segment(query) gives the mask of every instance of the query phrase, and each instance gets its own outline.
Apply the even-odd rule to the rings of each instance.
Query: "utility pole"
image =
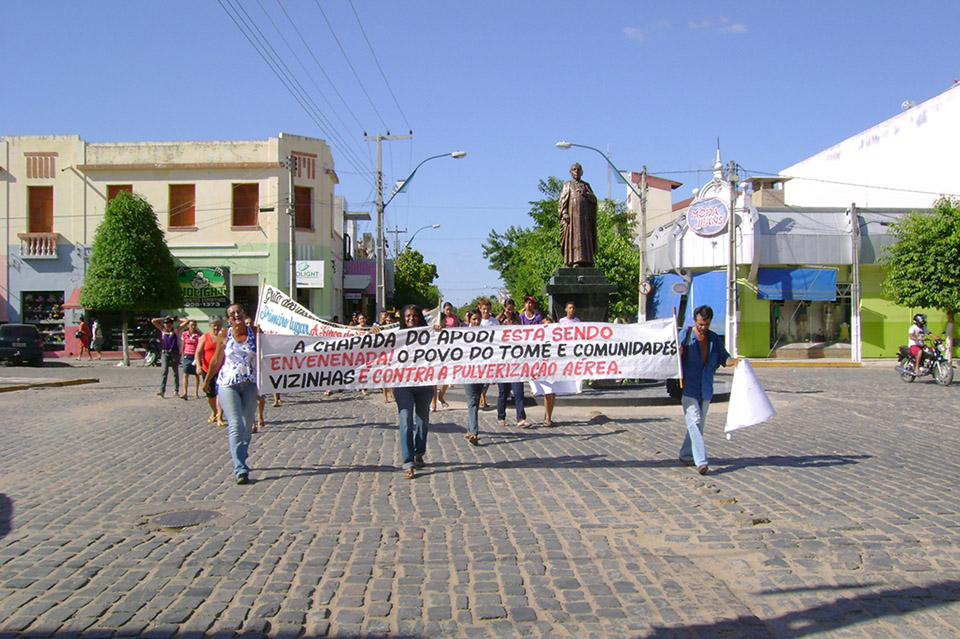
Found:
[[[288,207],[289,225],[289,293],[291,298],[295,301],[297,296],[296,281],[296,220],[295,197],[294,177],[297,164],[297,159],[295,155],[291,154],[287,156],[287,164],[289,179]]]
[[[406,234],[409,231],[406,229],[401,229],[397,226],[393,229],[387,229],[386,232],[390,232],[394,233],[395,237],[394,251],[395,255],[395,262],[399,255],[399,234],[402,233]]]
[[[642,195],[640,205],[641,212],[640,241],[640,271],[639,280],[640,294],[638,302],[638,322],[646,322],[646,299],[647,295],[644,291],[646,290],[647,272],[647,248],[646,244],[647,236],[647,199],[648,195],[647,166],[643,164],[641,176],[641,193]]]
[[[727,178],[729,182],[730,192],[730,208],[728,222],[729,256],[727,277],[728,281],[726,320],[726,349],[733,357],[737,357],[737,282],[736,259],[736,206],[739,177],[736,163],[732,160],[728,166]]]
[[[386,284],[384,229],[384,211],[383,188],[382,159],[382,140],[412,139],[412,135],[398,136],[391,136],[387,131],[387,135],[365,136],[363,140],[370,141],[376,140],[377,144],[377,236],[376,240],[377,266],[376,312],[378,313],[384,310],[386,306],[385,298]]]
[[[856,203],[852,203],[850,209],[852,245],[852,259],[851,314],[851,346],[852,362],[862,362],[862,328],[860,307],[861,301],[861,284],[860,279],[861,243],[859,223],[859,213]]]

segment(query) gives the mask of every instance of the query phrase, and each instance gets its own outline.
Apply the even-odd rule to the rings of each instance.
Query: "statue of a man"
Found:
[[[575,163],[571,166],[570,173],[573,179],[564,183],[558,203],[558,210],[562,226],[561,245],[564,263],[568,267],[592,267],[597,249],[597,199],[588,183],[580,179],[583,173],[581,165]]]

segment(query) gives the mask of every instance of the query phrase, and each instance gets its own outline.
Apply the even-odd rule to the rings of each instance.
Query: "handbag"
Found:
[[[672,378],[666,379],[666,391],[669,397],[675,400],[680,400],[682,396],[682,386],[681,382],[682,378],[678,379]],[[682,342],[681,340],[680,351],[681,360],[685,356],[686,346],[686,342],[689,338],[691,327],[687,327]]]
[[[82,332],[78,330],[78,331],[75,332],[75,338],[80,339],[84,336],[83,335]]]

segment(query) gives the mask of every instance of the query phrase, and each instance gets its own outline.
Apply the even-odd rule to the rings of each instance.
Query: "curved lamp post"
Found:
[[[626,184],[637,197],[641,207],[640,252],[639,284],[642,286],[646,276],[646,211],[646,201],[644,197],[635,187],[631,181],[624,179],[621,171],[617,168],[606,154],[594,147],[564,141],[556,142],[557,148],[566,149],[573,147],[585,148],[594,151],[603,157],[614,172],[619,182]],[[646,295],[640,290],[638,298],[638,321],[645,321],[645,301]]]
[[[440,228],[441,224],[435,224],[431,225],[424,226],[416,230],[411,236],[404,244],[404,251],[409,250],[413,240],[420,231],[424,230],[429,228],[436,229]]]
[[[428,161],[445,157],[451,157],[455,159],[466,157],[466,152],[460,151],[455,151],[428,157],[419,163],[388,199],[385,203],[382,198],[382,188],[378,190],[377,215],[377,302],[378,312],[385,308],[386,274],[385,262],[384,221],[384,210],[396,195],[405,190],[420,167]],[[382,179],[378,182],[382,185]]]

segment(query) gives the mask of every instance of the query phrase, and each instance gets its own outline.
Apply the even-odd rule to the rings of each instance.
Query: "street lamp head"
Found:
[[[455,151],[450,154],[454,159],[459,159],[464,157],[468,154],[467,153],[463,151]]]
[[[560,141],[556,143],[556,147],[562,149],[570,149],[572,145],[572,143],[565,141]]]
[[[434,224],[430,227],[434,229],[440,228],[441,225],[439,223],[438,224]]]

